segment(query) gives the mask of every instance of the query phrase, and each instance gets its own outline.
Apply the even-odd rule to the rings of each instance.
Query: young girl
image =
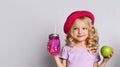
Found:
[[[66,37],[66,44],[62,49],[60,56],[57,55],[55,56],[54,57],[57,67],[105,67],[105,66],[107,62],[111,57],[112,56],[105,58],[103,58],[103,60],[100,65],[99,63],[98,65],[98,63],[101,59],[100,58],[98,47],[99,46],[98,42],[99,40],[95,27],[93,26],[94,24],[94,16],[91,12],[87,11],[76,11],[72,13],[68,16],[68,17],[64,25],[64,31],[67,36]]]

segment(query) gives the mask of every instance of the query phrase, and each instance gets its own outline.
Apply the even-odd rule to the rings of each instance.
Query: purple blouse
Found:
[[[82,48],[75,46],[76,47],[70,46],[64,46],[62,49],[60,56],[60,58],[68,60],[67,61],[67,67],[93,67],[94,62],[96,62],[100,61],[100,58],[99,51],[98,51],[93,55],[88,52],[86,48]]]

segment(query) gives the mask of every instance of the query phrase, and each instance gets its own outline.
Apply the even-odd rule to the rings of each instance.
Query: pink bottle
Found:
[[[50,34],[49,37],[47,48],[48,48],[48,52],[53,56],[58,55],[60,52],[60,42],[59,35],[57,34]]]

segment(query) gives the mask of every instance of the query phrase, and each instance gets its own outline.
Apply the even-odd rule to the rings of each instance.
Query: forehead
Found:
[[[77,26],[81,27],[85,26],[84,27],[88,26],[88,22],[87,24],[88,21],[84,19],[76,19],[73,24],[73,26]]]

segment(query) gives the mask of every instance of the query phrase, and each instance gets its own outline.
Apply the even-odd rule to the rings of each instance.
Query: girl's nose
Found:
[[[80,34],[82,32],[79,28],[78,33]]]

